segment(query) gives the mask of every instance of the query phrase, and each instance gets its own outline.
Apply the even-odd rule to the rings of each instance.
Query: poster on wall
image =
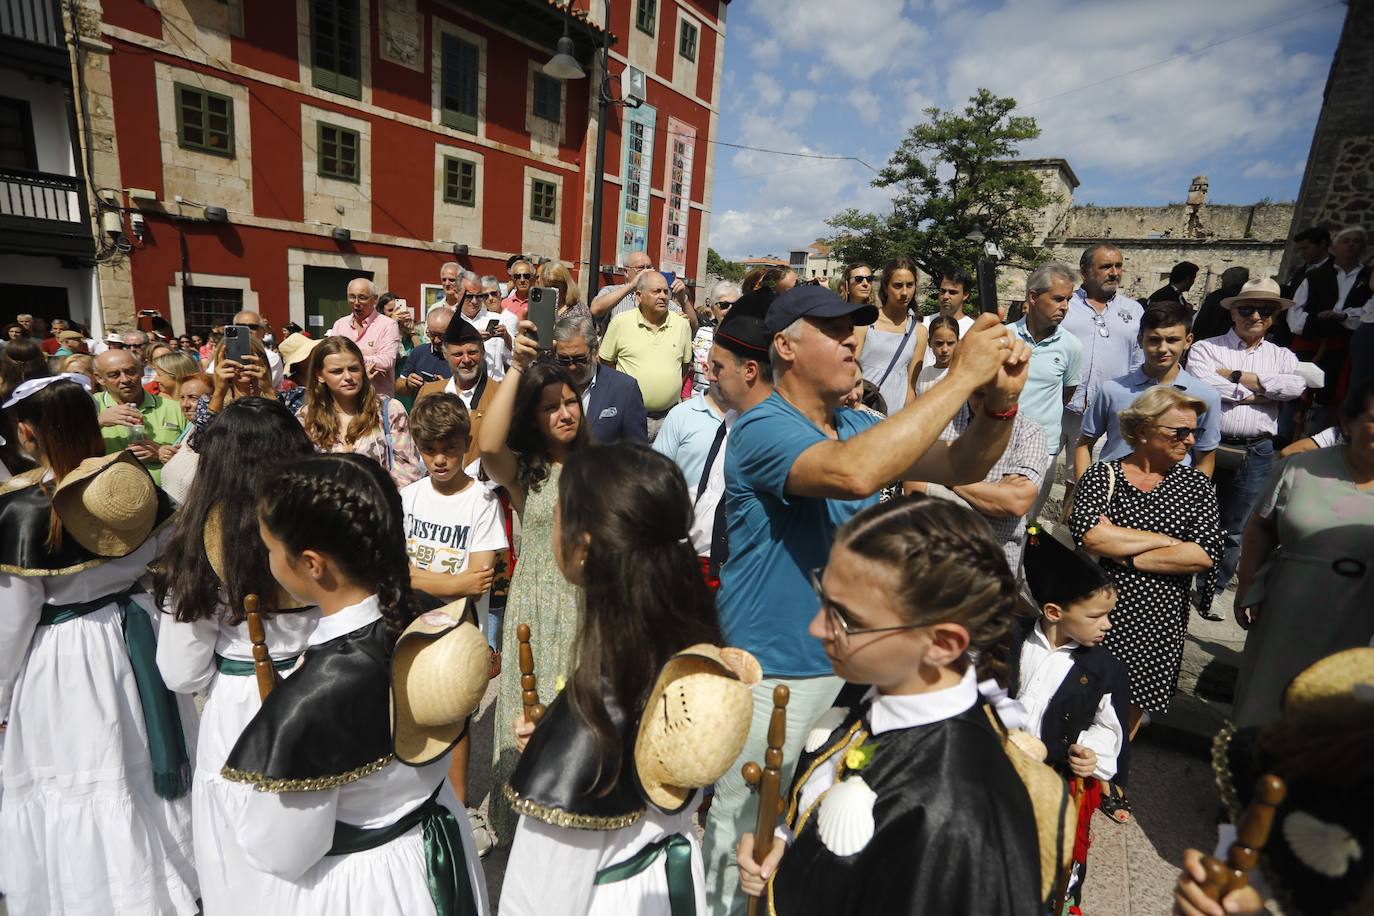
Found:
[[[617,248],[617,263],[623,265],[628,254],[634,251],[647,252],[653,153],[656,113],[655,107],[645,104],[637,108],[628,109],[624,120],[625,132],[622,141],[624,156],[621,172],[622,180],[621,207]]]
[[[444,299],[444,293],[443,286],[438,284],[428,284],[420,283],[421,297],[423,304],[423,312],[427,316],[430,310]]]
[[[662,253],[659,259],[660,269],[683,275],[689,275],[686,267],[692,167],[694,154],[696,130],[692,125],[670,117],[668,121],[667,147],[669,154],[666,158],[667,176],[664,183],[667,199],[665,210]]]

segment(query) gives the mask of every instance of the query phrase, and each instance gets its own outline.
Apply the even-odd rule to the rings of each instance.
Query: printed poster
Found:
[[[626,110],[624,119],[625,131],[622,141],[624,156],[621,172],[622,180],[621,206],[617,263],[623,265],[628,254],[634,251],[647,252],[651,189],[654,133],[656,110],[647,103],[639,107]]]
[[[671,117],[668,120],[667,148],[670,152],[666,162],[668,174],[664,184],[667,200],[662,251],[659,261],[660,269],[686,276],[689,212],[691,190],[690,186],[695,145],[696,130],[694,126]]]

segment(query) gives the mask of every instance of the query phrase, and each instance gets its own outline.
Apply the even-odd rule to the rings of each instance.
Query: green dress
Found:
[[[1293,456],[1275,468],[1256,505],[1255,514],[1275,522],[1277,545],[1252,582],[1243,602],[1259,609],[1259,619],[1248,633],[1238,679],[1233,719],[1238,726],[1265,725],[1279,717],[1281,696],[1293,677],[1319,659],[1342,649],[1370,645],[1374,626],[1374,490],[1360,491],[1354,484],[1341,447],[1332,447]]]
[[[503,623],[502,653],[503,663],[496,706],[492,786],[488,818],[501,843],[508,844],[513,838],[517,819],[503,792],[518,759],[511,722],[522,711],[517,630],[521,622],[530,625],[537,687],[541,702],[547,705],[555,698],[558,683],[570,675],[581,612],[578,589],[566,581],[558,567],[552,548],[554,506],[556,502],[561,465],[553,465],[549,477],[527,495],[523,512],[521,548],[512,581]]]

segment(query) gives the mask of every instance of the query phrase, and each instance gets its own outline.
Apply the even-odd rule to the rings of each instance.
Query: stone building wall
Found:
[[[1149,207],[1076,205],[1071,208],[1062,237],[1107,238],[1111,237],[1144,238],[1168,232],[1172,237],[1184,237],[1188,223],[1189,206],[1181,203]],[[1294,205],[1290,203],[1258,203],[1253,205],[1225,205],[1207,204],[1200,208],[1198,215],[1204,237],[1222,239],[1254,239],[1265,240],[1286,239],[1293,216]]]

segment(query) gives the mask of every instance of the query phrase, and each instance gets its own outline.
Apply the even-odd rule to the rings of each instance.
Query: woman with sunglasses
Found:
[[[848,302],[874,305],[878,305],[877,290],[878,279],[873,268],[864,263],[854,263],[845,267],[838,290],[838,294]]]
[[[695,394],[705,394],[710,387],[707,377],[707,365],[716,327],[729,313],[734,304],[742,295],[740,284],[727,280],[722,280],[713,287],[709,296],[709,316],[700,321],[693,338],[693,363],[692,390],[685,397]]]
[[[1221,561],[1226,535],[1220,526],[1216,494],[1210,480],[1198,470],[1181,463],[1194,442],[1206,403],[1171,386],[1156,386],[1146,391],[1119,415],[1121,434],[1134,450],[1122,459],[1093,464],[1078,481],[1069,525],[1076,542],[1097,556],[1118,590],[1118,601],[1104,645],[1128,667],[1133,702],[1128,730],[1133,739],[1144,712],[1166,712],[1176,691],[1188,622],[1190,585],[1196,572],[1210,578]],[[1102,809],[1121,823],[1130,815],[1120,786],[1103,801]]]

